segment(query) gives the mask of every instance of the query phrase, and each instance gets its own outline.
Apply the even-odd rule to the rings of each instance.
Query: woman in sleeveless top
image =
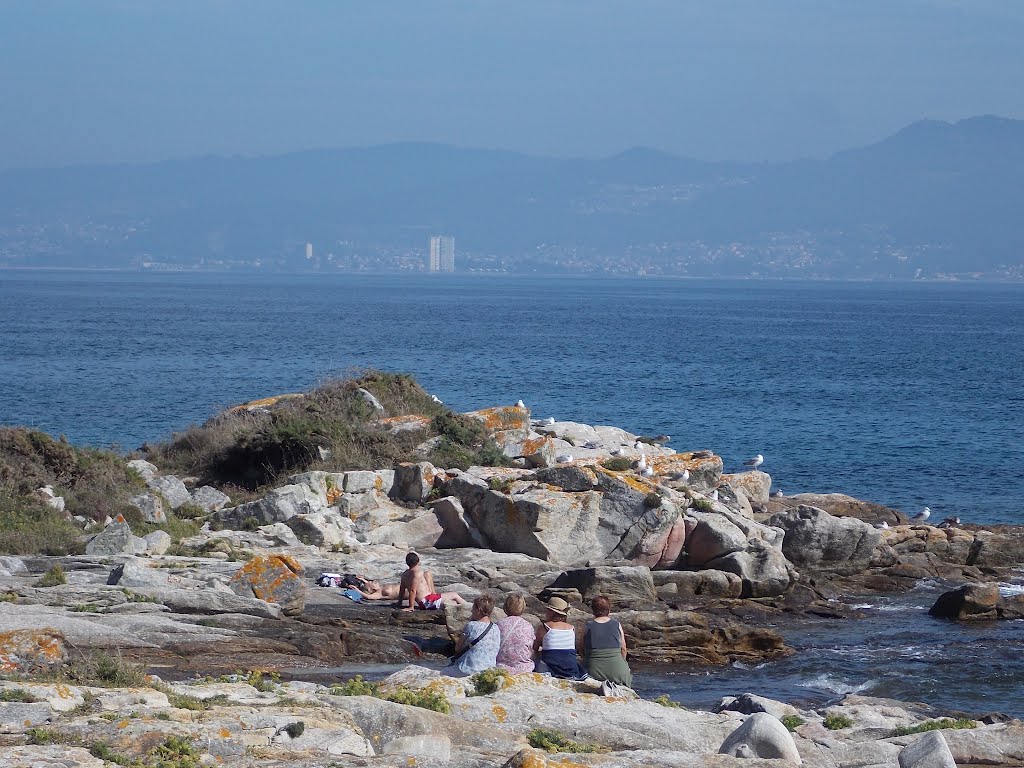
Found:
[[[534,672],[533,648],[535,636],[534,627],[521,615],[526,606],[526,600],[521,594],[515,593],[507,597],[504,604],[504,610],[507,616],[496,623],[500,633],[501,642],[497,657],[497,667],[514,674]]]
[[[577,660],[575,627],[565,620],[568,614],[569,606],[565,600],[553,596],[547,603],[546,620],[537,628],[534,648],[540,652],[540,659],[553,677],[578,680],[583,679],[587,674]]]
[[[631,672],[626,660],[627,652],[623,629],[618,621],[610,618],[610,602],[606,596],[600,595],[593,598],[591,605],[595,618],[587,622],[584,637],[584,658],[589,675],[595,679],[632,687]]]

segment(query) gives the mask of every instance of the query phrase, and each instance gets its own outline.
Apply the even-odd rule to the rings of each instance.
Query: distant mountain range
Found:
[[[803,276],[847,278],[974,276],[1024,278],[1024,121],[985,116],[949,123],[923,120],[878,143],[823,159],[776,164],[710,163],[638,147],[605,159],[558,159],[431,144],[402,144],[363,148],[309,151],[271,157],[208,157],[140,165],[89,166],[0,172],[0,267],[71,267],[370,270],[422,270],[429,235],[443,233],[457,237],[457,269],[742,276]],[[314,243],[314,260],[306,260],[306,242]]]

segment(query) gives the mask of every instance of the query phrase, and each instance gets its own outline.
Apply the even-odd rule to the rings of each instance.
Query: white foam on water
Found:
[[[858,685],[853,684],[834,677],[826,673],[823,673],[817,676],[797,684],[801,687],[827,691],[844,695],[861,693],[868,690],[874,686],[878,681],[874,680],[868,680]]]
[[[1000,594],[1004,597],[1009,597],[1017,595],[1024,594],[1024,584],[1006,583],[999,583]]]

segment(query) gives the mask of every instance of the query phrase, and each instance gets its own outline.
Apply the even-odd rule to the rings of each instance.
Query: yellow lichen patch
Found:
[[[56,684],[54,689],[58,697],[62,699],[69,699],[75,697],[75,693],[65,684]]]
[[[221,727],[219,730],[219,736],[224,739],[231,737],[231,733],[226,727]]]
[[[250,401],[228,409],[228,412],[236,412],[256,408],[273,406],[279,402],[291,399],[301,398],[305,396],[300,393],[289,393]]]
[[[328,505],[332,505],[341,497],[342,493],[340,489],[335,486],[329,486],[326,491],[326,497]]]
[[[120,730],[126,728],[130,725],[130,721],[128,720],[122,720],[117,723],[116,727]]]
[[[374,484],[375,490],[379,491],[383,491],[383,478],[379,475],[375,476]]]
[[[498,704],[494,704],[492,707],[492,712],[495,718],[497,723],[502,723],[506,722],[507,716],[508,714],[506,709]]]
[[[516,406],[509,406],[505,407],[495,407],[479,410],[471,414],[482,421],[487,429],[491,431],[514,430],[525,430],[529,428],[529,411],[525,408],[520,408]]]

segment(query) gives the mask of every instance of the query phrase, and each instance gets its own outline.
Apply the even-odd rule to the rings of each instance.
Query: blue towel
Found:
[[[358,590],[349,588],[343,591],[343,596],[355,602],[363,602],[363,597]]]

